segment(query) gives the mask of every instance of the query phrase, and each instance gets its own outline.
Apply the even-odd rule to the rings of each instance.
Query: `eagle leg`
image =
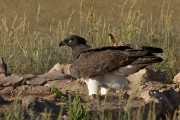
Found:
[[[100,87],[102,86],[101,82],[99,82],[98,77],[94,77],[96,78],[89,78],[85,80],[85,82],[88,88],[89,95],[91,96],[99,94]]]
[[[100,92],[101,95],[106,95],[108,91],[108,89],[104,87],[101,87]]]

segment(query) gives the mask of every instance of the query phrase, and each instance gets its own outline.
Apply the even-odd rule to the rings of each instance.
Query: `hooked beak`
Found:
[[[66,38],[65,40],[64,40],[59,43],[59,47],[66,45],[67,45],[68,41]]]

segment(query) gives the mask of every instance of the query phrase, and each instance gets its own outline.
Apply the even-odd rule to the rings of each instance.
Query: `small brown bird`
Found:
[[[121,42],[117,43],[116,40],[115,40],[113,35],[112,34],[108,34],[109,38],[109,41],[112,46],[122,46],[127,45],[123,42]]]
[[[5,75],[3,76],[7,76],[7,66],[4,61],[2,57],[0,57],[0,76]]]

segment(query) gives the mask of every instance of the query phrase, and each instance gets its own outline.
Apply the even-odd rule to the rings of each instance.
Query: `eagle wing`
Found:
[[[128,65],[132,65],[137,66],[137,64],[142,64],[143,67],[145,67],[145,64],[151,63],[158,62],[162,61],[162,59],[152,54],[147,51],[143,50],[138,50],[130,48],[126,46],[120,46],[118,47],[108,47],[94,48],[83,51],[79,56],[72,64],[70,68],[71,74],[73,77],[77,78],[84,77],[82,78],[89,77],[93,77],[107,73],[117,69],[122,68]],[[123,69],[121,69],[121,71],[126,71]]]

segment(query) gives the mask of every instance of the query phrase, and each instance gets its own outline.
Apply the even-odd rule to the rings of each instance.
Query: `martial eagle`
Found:
[[[128,81],[125,77],[136,72],[150,64],[160,62],[164,60],[160,57],[155,56],[153,53],[161,53],[164,51],[160,48],[159,48],[144,46],[139,49],[135,49],[128,46],[108,46],[92,48],[88,45],[86,44],[86,40],[83,38],[79,36],[75,35],[71,35],[59,43],[59,46],[63,46],[66,45],[72,48],[72,55],[73,61],[69,69],[72,77],[76,78],[80,78],[84,79],[87,85],[89,93],[89,95],[94,95],[99,94],[103,95],[107,93],[107,87],[109,87],[113,89],[128,89]]]

